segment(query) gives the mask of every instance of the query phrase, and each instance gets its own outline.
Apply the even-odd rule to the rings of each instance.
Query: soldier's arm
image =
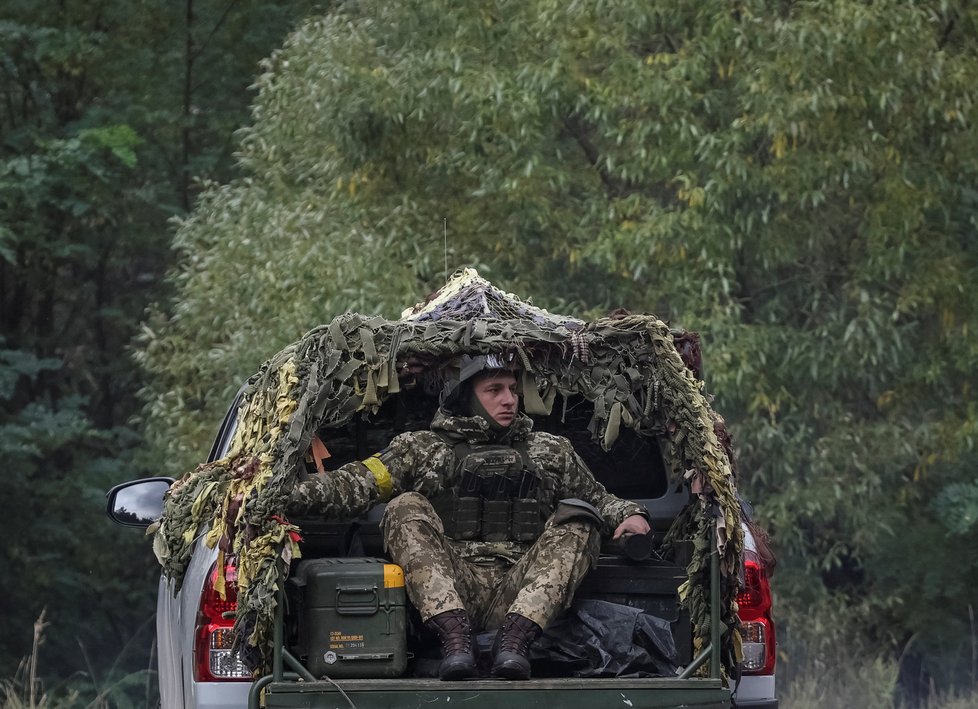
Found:
[[[587,501],[599,510],[604,520],[604,534],[619,536],[624,533],[643,533],[648,530],[647,518],[648,514],[644,507],[631,501],[620,498],[608,492],[602,484],[596,480],[593,474],[566,439],[558,438],[561,442],[562,462],[564,469],[562,477],[564,489],[561,493],[561,497],[574,497]],[[628,519],[636,516],[640,519]]]
[[[376,504],[384,502],[406,490],[435,487],[429,482],[439,477],[432,473],[431,457],[424,455],[430,446],[430,434],[418,432],[402,434],[394,438],[385,449],[363,460],[349,463],[337,469],[314,475],[299,483],[291,494],[287,509],[289,516],[320,517],[327,519],[349,519],[363,514]]]
[[[647,515],[644,511],[641,513],[633,514],[626,517],[617,527],[614,531],[612,538],[617,540],[626,535],[635,534],[647,534],[651,529]]]

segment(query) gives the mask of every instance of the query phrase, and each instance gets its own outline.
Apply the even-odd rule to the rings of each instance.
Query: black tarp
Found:
[[[587,678],[610,677],[674,677],[677,673],[677,652],[669,622],[636,608],[599,600],[584,599],[575,601],[569,609],[552,622],[530,650],[533,677],[572,677]],[[480,633],[476,637],[481,672],[488,675],[492,660],[491,649],[496,634],[494,630]],[[439,659],[426,653],[414,660],[411,675],[436,677]]]
[[[586,599],[575,601],[567,612],[551,623],[539,640],[530,650],[534,676],[615,677],[642,677],[675,676],[677,671],[677,652],[669,622],[636,608],[599,600]]]

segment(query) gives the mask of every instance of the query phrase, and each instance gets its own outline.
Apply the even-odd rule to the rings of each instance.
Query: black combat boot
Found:
[[[442,661],[439,668],[439,676],[441,680],[459,680],[474,677],[478,674],[471,626],[467,612],[463,608],[436,614],[424,624],[439,636],[442,646]]]
[[[530,678],[530,663],[528,655],[530,645],[537,640],[542,633],[542,628],[527,617],[516,613],[507,613],[501,628],[497,633],[493,648],[494,660],[491,672],[494,677],[515,680],[526,680]]]

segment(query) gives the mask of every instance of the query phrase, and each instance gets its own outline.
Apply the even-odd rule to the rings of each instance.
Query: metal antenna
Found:
[[[445,278],[445,282],[449,281],[448,280],[448,267],[447,244],[447,218],[443,218],[444,232],[444,258]]]

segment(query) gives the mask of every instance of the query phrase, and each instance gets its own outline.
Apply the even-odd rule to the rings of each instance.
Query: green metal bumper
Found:
[[[264,706],[268,709],[302,708],[319,709],[360,709],[413,708],[473,706],[482,709],[602,709],[614,707],[633,709],[663,709],[683,707],[730,707],[730,693],[718,679],[621,679],[582,679],[560,678],[514,682],[487,680],[456,682],[420,679],[368,680],[316,681],[268,682],[264,689]]]

